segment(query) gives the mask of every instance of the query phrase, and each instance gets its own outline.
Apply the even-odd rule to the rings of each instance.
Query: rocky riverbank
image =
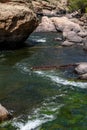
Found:
[[[63,36],[63,41],[65,42],[62,42],[62,46],[70,46],[76,44],[80,44],[78,45],[82,44],[84,48],[85,45],[86,47],[86,44],[87,40],[86,42],[87,36],[87,30],[85,29],[81,26],[80,26],[79,22],[80,23],[79,21],[77,22],[74,21],[74,19],[70,19],[65,16],[61,17],[53,17],[49,18],[46,16],[42,17],[42,18],[41,22],[35,31],[38,32],[61,32]]]

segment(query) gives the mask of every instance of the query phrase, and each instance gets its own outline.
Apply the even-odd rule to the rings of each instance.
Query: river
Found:
[[[31,67],[36,66],[55,66],[75,63],[80,62],[87,62],[87,53],[83,50],[81,46],[67,47],[61,47],[61,42],[55,41],[54,38],[57,37],[61,37],[61,34],[55,33],[32,33],[32,35],[27,39],[27,43],[31,45],[31,47],[25,47],[21,49],[17,50],[9,51],[0,51],[0,103],[6,107],[12,113],[14,117],[11,121],[7,121],[0,124],[0,130],[87,130],[87,81],[82,82],[84,81],[77,80],[78,76],[74,73],[74,69],[73,67],[65,69],[60,70],[56,69],[46,70],[31,70]],[[35,44],[35,46],[32,45]]]

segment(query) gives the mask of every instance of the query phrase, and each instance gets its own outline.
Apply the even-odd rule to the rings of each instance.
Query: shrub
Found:
[[[87,0],[69,0],[69,9],[72,11],[80,10],[81,14],[86,12],[87,10]]]

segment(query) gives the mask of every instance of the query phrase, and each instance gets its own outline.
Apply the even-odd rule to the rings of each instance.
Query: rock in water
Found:
[[[83,63],[79,63],[77,67],[75,69],[76,72],[81,75],[84,74],[86,74],[87,72],[87,62],[81,62]]]
[[[3,121],[9,119],[10,115],[6,108],[0,104],[0,121]]]
[[[38,25],[38,21],[36,16],[33,12],[27,5],[23,3],[24,4],[18,3],[17,5],[17,2],[9,2],[5,3],[0,3],[0,47],[7,48],[11,47],[12,48],[14,49],[16,47],[22,46],[22,44],[34,30],[37,26]]]

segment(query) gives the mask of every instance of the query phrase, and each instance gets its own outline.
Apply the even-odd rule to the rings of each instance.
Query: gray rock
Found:
[[[82,32],[82,31],[78,33],[78,37],[79,36],[83,38],[87,36],[87,32]]]
[[[39,25],[36,29],[35,32],[57,32],[53,23],[47,16],[43,16],[45,17],[42,17],[41,23]]]
[[[83,74],[78,77],[83,80],[87,80],[87,73]]]
[[[71,20],[65,17],[53,17],[49,19],[51,19],[51,20],[54,24],[57,30],[63,32],[65,28],[69,31],[73,31],[72,30],[76,32],[77,32],[81,31],[81,27],[79,26],[80,25],[71,21],[69,21]]]
[[[57,41],[61,41],[64,40],[60,37],[57,37],[53,40]]]
[[[78,36],[76,32],[72,31],[68,31],[70,32],[67,32],[66,37],[67,40],[71,42],[80,43],[84,40],[79,36]],[[63,33],[63,35],[64,35],[64,34]]]
[[[66,42],[65,40],[62,44],[62,46],[68,46],[66,47],[71,46],[75,44],[74,42],[70,42],[66,40]]]
[[[79,65],[77,65],[77,67],[75,69],[76,72],[81,75],[87,73],[87,62],[82,62],[84,63],[79,63]]]

